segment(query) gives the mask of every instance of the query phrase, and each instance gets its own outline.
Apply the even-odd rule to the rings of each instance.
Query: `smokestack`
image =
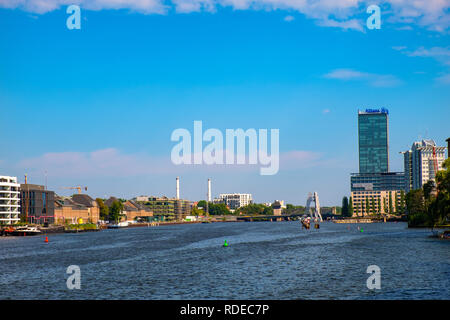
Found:
[[[210,202],[212,201],[211,198],[211,179],[208,179],[208,195],[207,193],[208,200],[206,201]]]
[[[25,184],[27,184],[27,174],[25,174]]]
[[[180,188],[179,181],[179,177],[177,177],[176,180],[176,198],[177,200],[180,199]]]

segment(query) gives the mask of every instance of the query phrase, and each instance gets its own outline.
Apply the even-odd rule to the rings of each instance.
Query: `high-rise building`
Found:
[[[0,176],[0,225],[10,225],[19,222],[20,206],[20,200],[19,196],[20,192],[20,185],[17,181],[17,177],[4,176]]]
[[[367,109],[364,111],[358,111],[358,130],[359,152],[359,173],[351,173],[351,196],[354,215],[359,216],[363,216],[371,214],[383,214],[401,212],[400,208],[404,207],[404,185],[405,177],[403,172],[389,172],[389,134],[388,117],[389,113],[387,109],[382,108],[380,109]]]
[[[425,140],[414,142],[410,150],[403,152],[404,156],[405,178],[405,189],[407,193],[411,190],[419,189],[426,183],[431,180],[434,180],[436,172],[443,169],[443,163],[445,159],[445,151],[446,147],[438,147],[434,141],[429,139]]]
[[[358,126],[359,148],[359,173],[372,173],[389,172],[389,157],[388,126],[388,110],[383,108],[379,110],[368,109],[365,111],[358,111]]]
[[[231,210],[234,210],[252,203],[253,202],[251,194],[245,194],[235,193],[233,194],[220,194],[218,199],[213,200],[216,203],[223,203],[228,206]]]

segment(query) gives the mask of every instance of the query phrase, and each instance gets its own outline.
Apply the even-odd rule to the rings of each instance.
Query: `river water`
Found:
[[[0,299],[284,299],[450,299],[450,241],[428,238],[430,231],[422,229],[408,229],[406,223],[339,224],[323,222],[320,229],[302,230],[298,222],[241,222],[144,227],[75,234],[49,234],[49,243],[44,243],[44,236],[26,237],[0,237]],[[78,265],[81,271],[81,290],[69,290],[66,285],[67,269],[71,265]],[[368,290],[366,281],[370,274],[366,273],[368,265],[377,265],[381,270],[381,290]],[[229,243],[229,247],[223,247],[224,239]]]

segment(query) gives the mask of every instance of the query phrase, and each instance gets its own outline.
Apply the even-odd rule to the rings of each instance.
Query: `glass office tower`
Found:
[[[359,173],[376,173],[389,172],[388,135],[388,110],[384,109],[378,110],[358,111],[358,123],[359,145]]]

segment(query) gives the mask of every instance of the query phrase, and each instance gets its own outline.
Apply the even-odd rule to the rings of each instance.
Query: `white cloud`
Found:
[[[419,26],[425,27],[428,29],[441,32],[444,31],[450,27],[450,17],[448,11],[450,7],[450,1],[446,0],[390,0],[388,1],[393,11],[393,19],[398,21],[407,23],[412,22]]]
[[[407,48],[406,46],[393,46],[392,49],[397,51],[401,51]]]
[[[294,20],[296,19],[292,16],[290,15],[287,16],[283,19],[285,20],[283,21],[290,22]]]
[[[445,74],[436,78],[435,80],[439,83],[447,85],[450,85],[450,72],[449,74]]]
[[[45,0],[0,0],[0,7],[12,9],[17,8],[30,12],[41,14],[52,11],[71,4],[78,4],[84,9],[91,10],[114,9],[127,9],[148,14],[154,13],[165,14],[172,10],[181,13],[197,12],[201,11],[214,12],[223,7],[230,7],[235,10],[289,10],[301,13],[308,17],[316,20],[319,25],[324,26],[363,31],[367,14],[365,10],[369,5],[381,1],[343,0]],[[392,21],[401,25],[408,24],[402,28],[410,28],[411,23],[422,27],[441,32],[446,31],[450,26],[450,17],[448,11],[450,7],[450,1],[444,0],[390,0],[384,2],[382,8],[382,21]]]
[[[393,75],[387,75],[370,73],[349,69],[336,69],[323,76],[329,79],[334,79],[346,81],[364,81],[375,87],[393,87],[401,84],[402,82]]]
[[[411,52],[405,52],[408,56],[415,57],[425,57],[432,58],[438,61],[443,64],[448,65],[450,65],[450,50],[449,48],[439,47],[434,47],[427,49],[423,47],[421,47]]]

